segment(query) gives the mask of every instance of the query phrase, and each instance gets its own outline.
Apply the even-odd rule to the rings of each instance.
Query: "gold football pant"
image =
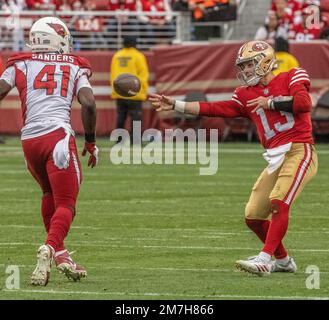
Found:
[[[318,167],[318,161],[316,152],[314,146],[307,143],[293,143],[290,151],[286,153],[285,158],[281,166],[276,171],[269,175],[266,168],[261,174],[255,184],[254,184],[250,198],[246,206],[245,213],[247,219],[259,219],[264,220],[268,219],[271,213],[271,201],[275,199],[283,202],[290,206],[299,195],[309,181],[316,175]]]

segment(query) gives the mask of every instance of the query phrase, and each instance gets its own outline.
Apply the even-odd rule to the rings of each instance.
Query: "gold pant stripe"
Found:
[[[286,196],[283,200],[287,205],[290,205],[297,191],[300,184],[303,179],[312,160],[312,149],[310,145],[311,144],[304,144],[305,154],[304,158],[301,162],[301,163],[300,167],[295,176],[294,181],[291,187]]]

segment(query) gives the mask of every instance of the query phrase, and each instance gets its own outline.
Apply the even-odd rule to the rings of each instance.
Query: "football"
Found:
[[[141,84],[139,79],[135,76],[131,74],[127,73],[126,73],[119,75],[114,81],[113,85],[115,92],[124,97],[132,97],[138,94],[141,88]]]

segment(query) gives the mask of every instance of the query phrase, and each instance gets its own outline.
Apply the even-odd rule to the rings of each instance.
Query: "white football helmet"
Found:
[[[33,52],[57,52],[63,54],[68,54],[72,52],[72,45],[73,41],[69,30],[65,23],[57,17],[45,17],[36,21],[33,25],[30,31],[29,36],[29,42],[28,47],[30,47]]]

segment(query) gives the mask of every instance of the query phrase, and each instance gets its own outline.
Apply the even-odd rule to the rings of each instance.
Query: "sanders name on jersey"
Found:
[[[58,54],[52,54],[38,53],[36,54],[32,54],[32,60],[53,61],[51,62],[65,62],[74,63],[74,58],[73,56]]]

